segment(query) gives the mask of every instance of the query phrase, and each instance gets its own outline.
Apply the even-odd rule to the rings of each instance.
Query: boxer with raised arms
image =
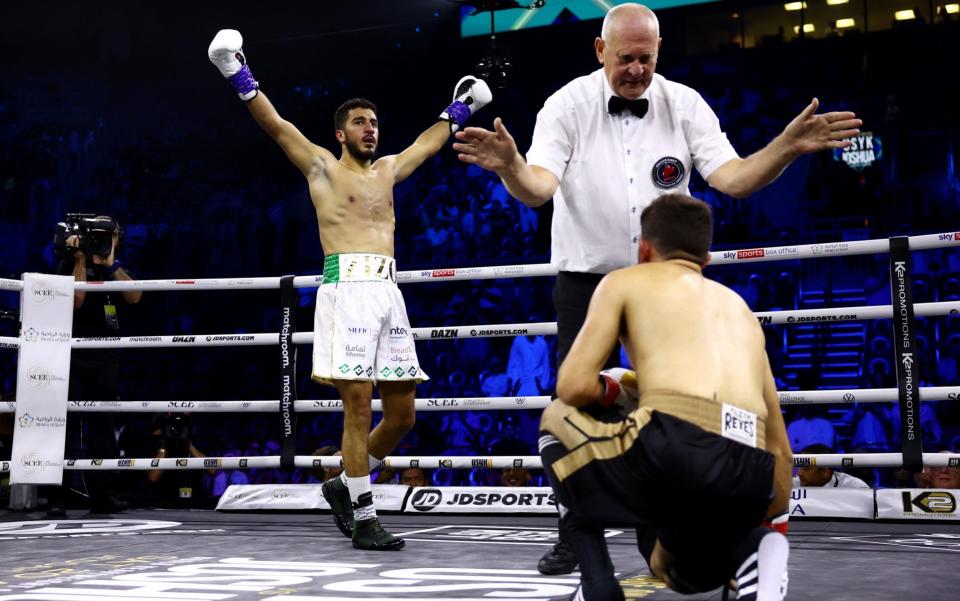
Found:
[[[487,84],[474,76],[463,77],[456,85],[452,103],[439,115],[439,120],[400,154],[376,158],[380,127],[375,104],[359,97],[344,102],[335,113],[335,135],[342,148],[340,158],[309,140],[297,127],[282,118],[261,90],[246,61],[239,31],[227,29],[218,32],[208,48],[209,59],[232,85],[256,121],[279,146],[307,180],[318,223],[320,240],[325,255],[323,284],[318,289],[315,316],[312,379],[337,387],[344,406],[343,475],[323,483],[323,495],[331,505],[338,528],[360,549],[391,550],[402,548],[404,541],[382,529],[373,504],[369,474],[415,424],[414,400],[416,383],[428,379],[419,366],[404,302],[396,283],[394,252],[395,216],[392,188],[443,147],[450,135],[462,127],[471,114],[493,100]],[[383,404],[383,419],[370,431],[373,384],[377,385]]]

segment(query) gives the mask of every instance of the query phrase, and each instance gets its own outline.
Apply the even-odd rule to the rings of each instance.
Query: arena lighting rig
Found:
[[[546,0],[533,0],[528,4],[524,5],[512,0],[451,0],[457,4],[473,7],[474,11],[471,16],[485,12],[490,12],[490,44],[488,54],[481,58],[475,66],[475,72],[491,86],[501,89],[506,86],[512,68],[512,64],[509,56],[500,52],[496,44],[495,13],[500,10],[517,9],[537,9],[542,7],[546,4]]]

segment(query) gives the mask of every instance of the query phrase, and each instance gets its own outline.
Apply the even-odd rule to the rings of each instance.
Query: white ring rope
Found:
[[[254,457],[155,458],[103,459],[72,459],[64,461],[64,470],[168,470],[281,468],[280,456],[256,456]],[[540,456],[395,456],[384,459],[382,468],[399,469],[417,467],[428,469],[471,469],[475,468],[498,469],[512,468],[543,469]],[[897,468],[902,467],[902,455],[898,453],[856,453],[840,454],[794,455],[794,467],[876,467]],[[294,459],[294,467],[312,469],[324,467],[331,468],[342,468],[342,459],[338,456],[311,456],[297,455]],[[923,453],[923,465],[930,467],[956,467],[960,462],[960,453]],[[1,461],[0,473],[8,472],[10,468],[9,461]]]
[[[229,334],[87,338],[72,338],[72,346],[76,349],[99,348],[149,348],[217,346],[263,346],[279,344],[279,333],[245,333],[241,334]],[[893,305],[867,306],[760,312],[754,313],[762,325],[786,325],[847,322],[871,319],[889,319],[893,317]],[[557,322],[529,323],[410,328],[415,340],[456,339],[534,335],[557,335]],[[914,303],[914,314],[919,317],[928,317],[960,314],[960,301]],[[294,344],[313,344],[313,332],[297,332],[292,337]],[[0,337],[0,348],[19,348],[19,338],[9,337]]]
[[[890,239],[872,240],[718,251],[710,253],[712,265],[736,263],[883,253],[889,251]],[[280,457],[260,457],[66,460],[65,469],[213,469],[280,468]],[[279,345],[279,334],[253,334],[123,337],[103,339],[73,339],[73,348],[88,348]],[[145,280],[112,282],[76,282],[76,289],[93,291],[279,289],[280,277],[179,280]],[[442,269],[399,272],[396,279],[401,283],[548,276],[558,273],[550,264]],[[892,318],[894,306],[888,305],[754,313],[763,325],[823,323]],[[518,457],[394,457],[385,459],[384,467],[490,468],[543,467],[538,456]],[[411,328],[416,340],[556,334],[556,322],[444,328]],[[902,453],[863,454],[795,455],[795,466],[842,467],[902,467]],[[889,402],[897,399],[897,389],[872,389],[852,391],[808,391],[780,393],[783,404],[826,402]],[[549,397],[494,397],[487,399],[418,399],[416,410],[473,409],[459,403],[439,404],[435,401],[471,401],[491,403],[481,408],[539,408],[549,403]],[[228,402],[188,401],[139,402],[139,409],[123,407],[124,411],[228,411]],[[922,250],[960,245],[960,231],[909,237],[910,250]],[[960,313],[960,302],[914,304],[915,316],[934,316]],[[341,467],[342,459],[296,456],[295,467]],[[341,410],[340,401],[297,401],[297,409],[305,412]],[[957,466],[960,455],[923,453],[924,466]],[[71,410],[103,411],[118,410],[120,403],[92,402],[71,403]],[[238,401],[241,411],[276,411],[279,401]],[[322,281],[322,275],[294,277],[294,287],[318,287]],[[929,387],[929,394],[956,400],[956,387]],[[0,278],[0,291],[22,291],[23,281]],[[20,338],[0,337],[0,348],[19,348]],[[294,344],[312,343],[312,333],[302,332],[293,335]],[[9,461],[0,462],[0,472],[9,471]],[[6,403],[8,411],[16,404]]]
[[[67,408],[69,412],[180,413],[259,413],[279,411],[280,400],[174,401],[68,401]],[[463,411],[486,410],[543,409],[551,402],[551,396],[527,396],[523,397],[481,397],[421,398],[415,400],[415,411]],[[342,412],[342,401],[338,399],[319,400],[297,400],[294,405],[296,413],[333,413]],[[15,412],[16,402],[1,402],[0,413]],[[382,399],[372,399],[372,411],[382,412]],[[956,390],[960,394],[960,386]]]
[[[899,468],[903,466],[902,453],[854,453],[850,454],[820,454],[814,455],[794,454],[794,467],[824,467],[839,468],[862,467],[876,467]],[[923,465],[927,467],[956,467],[960,462],[960,454],[936,453],[922,453]]]
[[[68,412],[181,413],[277,413],[280,400],[172,401],[68,401]],[[421,398],[415,400],[415,411],[457,411],[545,409],[551,401],[551,396],[518,396],[514,397],[455,397]],[[898,401],[898,388],[876,388],[872,389],[850,389],[795,391],[779,391],[781,405],[876,403],[889,403]],[[342,411],[342,401],[333,399],[317,400],[299,400],[295,402],[296,413],[333,413]],[[919,387],[919,398],[924,401],[960,400],[960,386]],[[16,402],[1,402],[0,413],[15,413]],[[380,399],[372,399],[372,411],[382,412],[382,403]]]
[[[889,252],[889,239],[868,240],[742,249],[725,250],[711,252],[711,264],[715,265],[858,255]],[[278,289],[281,277],[257,277],[250,278],[176,279],[96,282],[76,282],[77,290],[127,291],[132,290],[156,291],[170,290]],[[415,283],[433,281],[453,281],[544,276],[556,276],[557,270],[549,264],[498,266],[436,269],[397,272],[397,283]],[[956,246],[960,246],[960,231],[909,237],[909,249],[914,251]],[[323,275],[299,276],[294,279],[294,286],[300,288],[319,287]],[[0,290],[18,291],[22,289],[22,280],[0,279]]]
[[[865,320],[870,319],[891,319],[893,315],[893,305],[875,305],[871,306],[847,307],[766,312],[754,312],[762,325],[786,325],[820,323],[832,323]],[[914,303],[914,316],[921,317],[928,317],[960,314],[960,301],[946,301],[942,302]]]

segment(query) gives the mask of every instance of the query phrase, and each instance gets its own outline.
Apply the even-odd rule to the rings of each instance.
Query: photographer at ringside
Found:
[[[88,214],[68,214],[64,222],[58,223],[54,238],[54,250],[59,259],[57,270],[58,275],[73,275],[76,282],[133,280],[132,276],[121,264],[117,257],[122,231],[118,222],[111,217]],[[120,394],[120,355],[118,349],[84,349],[72,351],[68,399],[78,401],[118,401]],[[84,338],[120,337],[124,306],[140,303],[142,291],[100,292],[76,290],[74,296],[73,336]],[[133,435],[126,420],[116,413],[79,414],[81,418],[68,420],[68,440],[74,441],[68,452],[82,450],[86,458],[122,458],[131,450],[125,442]],[[80,473],[93,513],[111,513],[124,510],[128,504],[117,496],[131,491],[124,488],[117,472],[88,471]],[[49,500],[48,513],[63,515],[64,498],[55,492]]]
[[[147,472],[147,479],[151,486],[150,501],[152,505],[169,508],[204,508],[211,505],[212,501],[204,482],[204,470],[194,469],[182,469],[168,470],[156,469]],[[155,418],[153,436],[156,446],[155,459],[174,458],[206,458],[193,444],[194,425],[193,416],[188,413],[168,413]],[[215,477],[218,472],[214,469],[205,470],[211,477]]]

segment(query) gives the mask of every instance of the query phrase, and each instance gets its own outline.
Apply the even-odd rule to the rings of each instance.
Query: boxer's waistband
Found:
[[[645,407],[668,414],[688,422],[708,431],[752,447],[766,449],[765,441],[766,419],[740,407],[716,400],[665,390],[646,391],[639,399],[641,409]]]
[[[322,284],[342,282],[377,281],[396,282],[396,272],[395,259],[389,256],[365,253],[339,253],[325,257]]]

